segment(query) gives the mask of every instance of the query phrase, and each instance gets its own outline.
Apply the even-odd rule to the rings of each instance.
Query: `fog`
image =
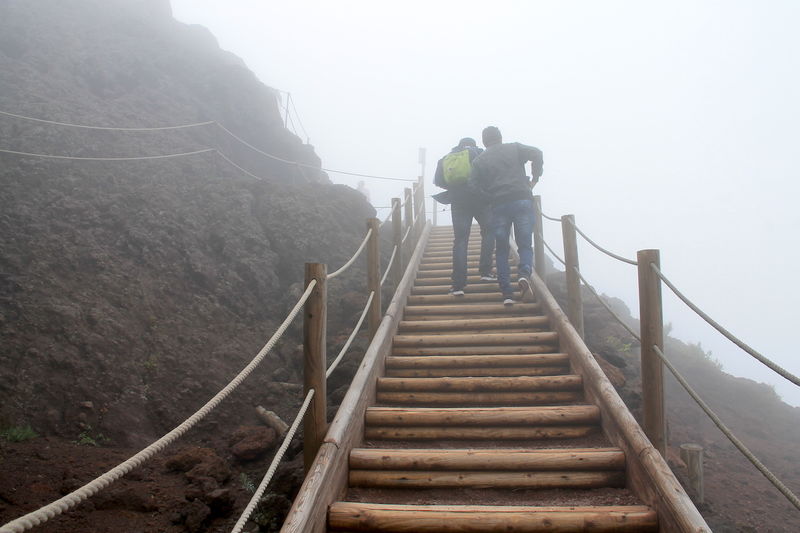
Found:
[[[172,0],[174,15],[181,21],[208,27],[223,47],[241,57],[265,84],[290,93],[297,112],[291,120],[300,137],[314,145],[326,168],[381,176],[414,178],[424,171],[427,193],[432,195],[434,163],[464,136],[477,138],[485,125],[498,125],[507,141],[519,141],[544,150],[545,172],[536,190],[547,216],[575,215],[578,226],[595,241],[617,254],[634,259],[638,249],[659,248],[663,272],[684,294],[742,340],[795,374],[800,374],[793,336],[800,292],[796,272],[800,215],[797,209],[800,101],[800,4],[789,1],[675,1],[667,3],[570,1],[424,2],[317,1],[296,0],[292,2]],[[773,384],[785,401],[800,406],[800,389],[762,366],[707,325],[664,287],[664,316],[676,338],[701,345],[731,373]],[[638,315],[635,267],[613,260],[579,240],[581,271],[597,290],[622,299]],[[408,183],[365,178],[374,206],[387,206]],[[546,220],[544,230],[547,242],[561,254],[560,225]],[[360,178],[331,172],[332,181],[356,187]],[[427,165],[418,164],[418,148],[427,150]],[[449,224],[447,212],[439,213],[439,223]]]

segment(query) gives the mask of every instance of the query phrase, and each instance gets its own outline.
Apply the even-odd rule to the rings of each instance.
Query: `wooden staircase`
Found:
[[[376,370],[370,394],[362,395],[363,419],[346,427],[361,434],[344,438],[344,426],[331,429],[337,450],[321,451],[320,471],[309,476],[346,478],[346,489],[328,503],[327,532],[440,532],[638,531],[709,531],[693,507],[687,528],[669,512],[660,525],[659,506],[642,502],[643,467],[629,455],[650,443],[633,446],[612,444],[601,424],[606,416],[601,395],[586,388],[585,371],[580,373],[558,332],[552,328],[553,316],[545,315],[542,295],[515,295],[515,306],[504,306],[496,282],[480,281],[477,272],[478,242],[470,243],[467,295],[460,297],[449,296],[452,237],[452,228],[435,228],[431,233],[392,336],[384,344],[383,368]],[[328,464],[327,453],[347,461],[346,469]],[[285,525],[283,531],[306,531]],[[678,508],[689,500],[683,493]],[[359,411],[345,402],[341,408]],[[326,529],[304,525],[309,531]]]

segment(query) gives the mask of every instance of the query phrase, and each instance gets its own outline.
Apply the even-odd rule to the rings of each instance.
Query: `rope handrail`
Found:
[[[736,345],[763,364],[789,381],[800,387],[800,378],[791,373],[758,352],[739,339],[701,310],[675,287],[654,263],[650,263],[651,268],[655,273],[673,292],[682,301],[710,325]]]
[[[367,232],[364,239],[355,253],[350,259],[350,260],[337,270],[335,272],[328,274],[326,279],[332,279],[336,277],[342,273],[354,263],[361,253],[369,240],[372,234],[372,227]]]
[[[282,162],[312,169],[360,177],[397,181],[412,182],[417,180],[410,179],[391,177],[363,174],[320,167],[295,161],[287,160],[266,152],[254,146],[235,134],[218,122],[215,122],[224,132],[245,146],[258,153],[272,159]]]
[[[155,127],[109,127],[85,125],[63,122],[42,119],[25,116],[11,113],[0,110],[0,114],[20,119],[42,123],[85,129],[113,131],[128,131],[132,132],[151,131],[158,131],[184,129],[189,128],[214,124],[216,121],[209,121],[179,125]]]
[[[394,245],[392,253],[385,269],[384,275],[382,277],[380,282],[380,286],[382,287],[390,272],[396,257],[398,246]]]
[[[406,241],[410,233],[412,227],[413,226],[409,225],[402,239],[401,240],[401,244],[405,244]]]
[[[607,255],[622,262],[632,265],[636,266],[638,265],[637,261],[626,258],[622,256],[616,254],[602,247],[596,243],[583,232],[573,221],[568,219],[570,223],[576,231],[579,234],[590,244],[598,250]]]
[[[375,295],[375,291],[371,291],[363,311],[352,332],[345,344],[326,372],[326,379],[329,378],[343,358],[361,327]]]
[[[58,500],[3,525],[0,529],[0,533],[20,533],[41,524],[71,508],[92,496],[160,452],[184,434],[212,410],[246,379],[259,364],[280,338],[308,299],[317,282],[313,279],[299,300],[273,335],[246,367],[218,393],[201,408],[174,429],[127,460],[86,484]]]
[[[800,510],[800,500],[773,474],[755,456],[727,427],[699,396],[666,357],[663,352],[658,346],[654,344],[653,349],[665,365],[692,398],[711,420],[745,457],[796,507]],[[581,274],[578,268],[573,268],[583,283],[613,317],[636,339],[641,343],[641,337],[626,324],[600,297],[594,289]],[[660,273],[655,265],[651,264],[656,274]]]
[[[201,154],[203,153],[216,152],[214,148],[209,148],[200,150],[188,152],[159,155],[149,156],[125,157],[88,157],[68,156],[45,154],[35,153],[31,153],[19,151],[0,149],[0,153],[5,153],[15,155],[53,159],[91,161],[120,161],[149,160],[162,159]]]
[[[237,533],[241,532],[244,526],[263,495],[277,468],[295,435],[299,426],[309,407],[314,395],[315,390],[311,389],[308,393],[283,441],[282,445],[276,453],[268,469],[245,509],[232,530],[232,533]]]
[[[548,220],[559,222],[562,220],[560,219],[561,218],[551,217],[547,215],[543,212],[541,212],[542,217]]]
[[[391,210],[384,220],[380,223],[379,227],[383,227],[385,224],[391,220],[394,213],[394,210]]]
[[[0,114],[20,119],[61,126],[95,130],[139,132],[175,130],[210,125],[217,125],[226,133],[239,142],[251,149],[269,158],[283,162],[313,169],[359,177],[396,181],[412,182],[417,180],[411,179],[372,175],[325,168],[319,168],[310,164],[287,160],[261,150],[236,135],[217,121],[210,121],[172,126],[152,127],[116,127],[94,126],[40,119],[1,111]],[[0,150],[0,152],[29,156],[81,160],[117,160],[140,159],[138,158],[84,158],[62,157],[5,150]]]
[[[768,469],[760,461],[730,430],[721,420],[696,393],[677,370],[666,357],[663,352],[657,345],[653,345],[654,351],[686,391],[705,413],[742,454],[798,509],[800,511],[800,499],[789,489]]]
[[[566,264],[565,260],[558,256],[557,254],[549,245],[543,238],[542,241],[544,245],[553,257],[563,264],[565,266],[567,265]]]

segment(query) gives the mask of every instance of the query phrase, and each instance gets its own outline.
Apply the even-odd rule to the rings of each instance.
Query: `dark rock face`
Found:
[[[333,270],[346,261],[364,237],[365,220],[375,212],[354,189],[329,183],[313,150],[283,128],[275,92],[258,81],[238,57],[220,50],[208,30],[181,24],[170,17],[168,0],[9,0],[0,4],[0,111],[57,121],[102,126],[146,127],[217,121],[259,150],[318,168],[304,168],[271,159],[238,142],[215,125],[156,132],[120,132],[79,129],[0,116],[0,148],[26,152],[91,157],[125,157],[179,153],[213,148],[263,180],[252,178],[213,153],[153,161],[66,161],[0,154],[0,394],[0,424],[31,424],[39,431],[73,438],[81,431],[119,444],[146,445],[198,409],[250,361],[295,303],[297,295],[286,288],[303,282],[303,262],[327,262]],[[267,390],[274,372],[296,381],[295,357],[301,323],[297,321],[261,368],[225,403],[247,420],[229,420],[227,415],[210,416],[210,426],[246,424],[256,404],[265,404],[289,420],[301,398],[289,400],[278,391],[251,401],[252,394]],[[363,268],[336,280],[342,288],[361,288]]]

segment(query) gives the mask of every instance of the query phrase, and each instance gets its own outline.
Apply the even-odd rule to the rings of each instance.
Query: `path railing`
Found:
[[[171,431],[124,462],[62,498],[1,526],[0,533],[19,533],[37,526],[81,503],[164,450],[205,417],[245,380],[264,359],[300,312],[304,312],[304,399],[297,414],[256,491],[232,531],[240,532],[262,496],[302,422],[304,426],[304,458],[307,470],[314,459],[327,430],[326,381],[339,365],[368,317],[370,339],[374,335],[381,321],[381,288],[391,274],[394,285],[398,286],[410,255],[424,227],[424,196],[422,180],[374,176],[317,167],[283,159],[254,147],[215,121],[173,126],[121,128],[83,125],[37,119],[0,111],[0,115],[58,126],[87,129],[138,132],[180,130],[215,125],[238,142],[263,156],[293,165],[357,176],[400,181],[414,182],[413,189],[406,189],[404,203],[394,197],[390,215],[382,222],[374,218],[368,219],[366,235],[353,256],[340,269],[328,274],[326,264],[310,263],[305,264],[305,290],[276,332],[243,370],[199,410]],[[350,268],[362,254],[367,248],[367,290],[365,306],[346,343],[326,370],[327,280],[337,277]],[[121,157],[90,157],[36,153],[0,148],[0,153],[18,156],[63,160],[94,161],[123,161],[165,159],[212,153],[250,177],[262,179],[233,161],[217,148],[205,148],[168,154]],[[382,277],[380,273],[380,230],[390,219],[392,223],[393,250]],[[405,218],[400,210],[405,206]]]
[[[685,304],[736,345],[773,371],[795,384],[800,386],[800,379],[747,345],[716,322],[679,291],[660,270],[660,250],[639,250],[635,261],[611,252],[599,245],[577,227],[574,215],[565,215],[559,218],[548,216],[542,211],[540,197],[536,195],[534,203],[535,216],[534,247],[537,260],[534,268],[541,279],[546,281],[542,249],[546,248],[553,257],[564,265],[567,288],[567,316],[583,338],[583,307],[580,282],[641,345],[641,361],[643,428],[650,441],[662,456],[666,456],[667,440],[663,370],[665,366],[696,403],[733,444],[799,511],[800,499],[763,464],[730,430],[693,389],[664,354],[663,317],[661,290],[662,281]],[[594,248],[618,261],[637,267],[640,315],[640,332],[636,332],[613,311],[581,274],[578,260],[576,235],[580,235]],[[564,257],[560,257],[543,238],[542,219],[561,223]],[[690,473],[690,480],[702,499],[702,464]]]

